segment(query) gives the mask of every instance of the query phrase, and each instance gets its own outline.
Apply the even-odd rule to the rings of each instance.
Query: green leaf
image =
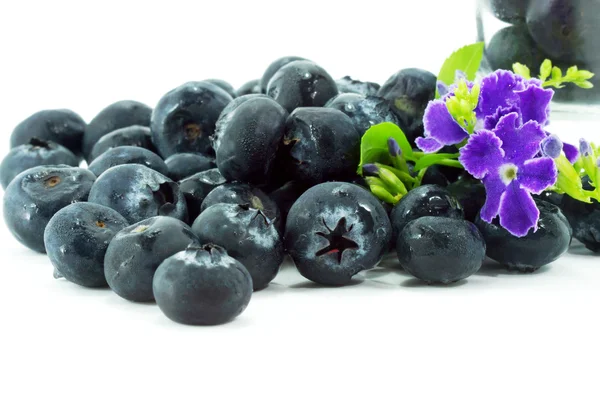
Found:
[[[460,163],[454,159],[458,158],[458,154],[453,154],[439,153],[437,154],[429,154],[425,156],[418,160],[414,167],[414,171],[417,172],[421,170],[430,166],[438,164],[445,161],[455,161],[456,165],[460,165]]]
[[[555,66],[555,67],[552,68],[552,80],[560,81],[562,78],[562,73],[561,69]]]
[[[552,72],[552,64],[551,60],[547,59],[545,59],[540,68],[540,80],[542,80],[542,82],[546,81],[549,76],[550,78],[550,76]]]
[[[580,82],[575,82],[575,86],[576,85],[581,88],[586,89],[590,89],[594,87],[594,86],[591,82],[587,81],[582,81]]]
[[[516,74],[521,76],[526,79],[530,79],[531,77],[531,73],[529,68],[525,65],[518,63],[514,63],[513,66],[513,70]]]
[[[474,80],[483,58],[484,50],[484,43],[480,42],[465,46],[456,51],[449,57],[445,61],[438,75],[437,79],[447,85],[452,85],[455,81],[456,70],[459,70],[464,72],[468,80]],[[440,97],[438,92],[435,97]]]
[[[413,160],[413,151],[408,140],[402,130],[395,124],[389,122],[386,122],[372,126],[361,139],[361,152],[360,163],[358,169],[358,173],[362,176],[362,165],[370,163],[392,164],[388,148],[388,139],[391,137],[395,139],[401,148],[403,157],[408,160]]]

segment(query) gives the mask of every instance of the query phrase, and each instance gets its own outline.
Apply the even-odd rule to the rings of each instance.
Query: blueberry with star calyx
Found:
[[[368,191],[354,184],[339,182],[328,182],[313,187],[305,192],[292,207],[288,215],[285,232],[285,245],[297,268],[304,277],[320,284],[337,286],[348,284],[354,275],[361,271],[375,267],[387,249],[391,236],[391,225],[387,214],[377,199]]]
[[[246,268],[238,261],[228,255],[224,248],[214,245],[209,244],[201,246],[192,246],[164,260],[155,273],[153,280],[153,292],[158,306],[167,317],[176,322],[193,325],[214,325],[226,323],[238,316],[245,310],[250,301],[252,294],[252,279]]]
[[[232,97],[219,87],[209,82],[188,82],[170,91],[161,98],[152,114],[151,126],[153,142],[162,158],[166,158],[176,153],[189,152],[194,153],[213,154],[210,138],[214,133],[216,121],[227,104],[231,101]]]
[[[118,211],[131,224],[156,216],[170,216],[185,221],[187,220],[187,208],[185,199],[177,184],[167,177],[154,170],[139,164],[126,164],[113,167],[104,172],[96,181],[90,190],[89,202],[103,205]]]
[[[144,148],[155,153],[156,151],[151,139],[151,133],[149,127],[136,125],[118,129],[110,133],[103,136],[93,147],[87,161],[90,163],[99,156],[112,148],[123,146],[132,146]]]
[[[88,161],[94,146],[102,137],[118,129],[133,126],[150,126],[150,120],[152,109],[146,105],[137,101],[125,100],[111,104],[98,113],[87,126],[83,139],[83,151],[84,155]]]
[[[116,233],[127,226],[127,221],[117,212],[107,207],[90,203],[81,202],[69,205],[57,212],[50,220],[45,229],[44,236],[45,247],[50,260],[58,273],[67,280],[82,286],[91,287],[100,287],[107,286],[104,271],[104,260],[107,247]]]
[[[193,224],[192,229],[202,243],[211,243],[223,247],[229,255],[243,264],[251,275],[254,291],[264,289],[276,276],[284,257],[284,249],[283,242],[275,225],[262,211],[254,208],[247,204],[230,204],[220,203],[212,206],[203,211]]]
[[[388,79],[378,91],[378,96],[387,100],[396,114],[400,121],[400,126],[411,143],[417,137],[423,135],[423,116],[428,103],[435,98],[437,78],[431,73],[421,69],[411,68],[401,70]]]
[[[198,173],[184,179],[179,182],[179,187],[186,200],[188,212],[188,220],[192,223],[201,212],[201,205],[208,194],[213,190],[226,182],[217,168],[215,168],[202,172]]]
[[[267,91],[267,95],[271,97],[290,113],[300,107],[322,107],[332,98],[338,94],[337,86],[335,82],[327,72],[321,67],[310,61],[294,61],[284,66],[275,73],[268,84]]]
[[[535,201],[540,213],[537,230],[533,230],[523,237],[514,236],[504,228],[495,220],[490,224],[478,217],[476,224],[483,235],[487,246],[487,256],[503,265],[508,269],[523,272],[533,272],[546,265],[556,260],[567,251],[571,242],[573,232],[567,219],[557,206],[540,200]]]
[[[216,168],[215,160],[213,157],[198,153],[178,153],[169,157],[164,161],[169,172],[165,174],[175,181],[179,181],[195,174],[201,172],[211,169]]]
[[[414,220],[407,224],[398,237],[396,244],[397,255],[402,267],[413,276],[428,283],[434,283],[449,284],[469,277],[480,269],[485,258],[486,250],[486,245],[481,234],[472,222],[452,218],[429,216]]]
[[[281,170],[286,172],[287,178],[307,184],[315,184],[332,180],[344,180],[353,178],[360,158],[360,140],[361,136],[348,116],[338,110],[326,108],[309,107],[296,109],[287,119],[285,134],[283,138],[284,147],[279,155],[279,163]]]
[[[352,79],[349,75],[337,80],[336,83],[340,94],[346,93],[350,93],[359,94],[365,96],[375,96],[380,88],[379,84],[371,82],[363,82],[358,80]]]
[[[304,58],[295,56],[285,56],[287,57],[282,57],[272,62],[269,66],[265,71],[262,77],[259,82],[261,93],[267,93],[267,87],[270,80],[276,72],[284,66],[292,62],[297,61],[307,61]]]
[[[148,302],[154,300],[152,285],[154,275],[161,262],[191,245],[199,245],[198,239],[187,224],[175,218],[163,216],[156,216],[126,227],[116,234],[108,246],[104,260],[104,275],[111,289],[122,298],[137,302]]]
[[[10,144],[11,148],[26,144],[33,138],[44,141],[51,141],[67,148],[77,156],[80,157],[82,152],[82,144],[86,123],[80,116],[71,110],[63,109],[45,110],[37,112],[24,120],[15,127],[10,138]]]
[[[56,143],[36,138],[31,138],[28,143],[13,148],[2,161],[0,165],[0,183],[5,190],[8,185],[17,175],[26,170],[37,166],[48,165],[61,165],[79,166],[79,160],[72,152],[65,147]]]
[[[40,252],[45,252],[44,239],[44,231],[50,219],[62,208],[72,203],[87,201],[90,190],[96,178],[90,171],[80,168],[63,165],[55,165],[53,166],[41,166],[28,169],[15,177],[6,189],[3,200],[4,219],[7,226],[16,239],[28,248]]]
[[[120,146],[109,150],[103,153],[91,163],[88,168],[92,172],[98,177],[108,169],[118,165],[129,164],[136,164],[143,165],[156,171],[164,175],[168,173],[168,168],[164,161],[156,154],[144,148],[131,146]]]

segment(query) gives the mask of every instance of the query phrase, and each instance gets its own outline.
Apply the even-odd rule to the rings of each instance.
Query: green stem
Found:
[[[441,160],[437,162],[436,161],[436,165],[440,165],[457,168],[462,169],[464,169],[463,165],[458,161],[456,160],[447,159],[445,160]]]

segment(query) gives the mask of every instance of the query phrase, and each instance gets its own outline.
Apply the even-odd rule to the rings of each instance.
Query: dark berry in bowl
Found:
[[[251,275],[254,290],[260,290],[266,287],[276,276],[283,261],[284,255],[284,245],[276,226],[262,211],[252,208],[248,204],[242,205],[220,203],[212,206],[203,211],[193,224],[192,229],[202,244],[211,243],[223,247],[229,255],[243,264]]]
[[[50,219],[62,208],[72,203],[87,201],[90,190],[96,178],[91,172],[85,169],[63,165],[41,166],[28,169],[15,177],[6,189],[3,200],[4,219],[7,226],[16,239],[28,248],[40,252],[45,252],[44,239],[44,231]]]
[[[365,82],[353,79],[349,75],[337,80],[336,83],[338,90],[340,94],[345,93],[352,93],[359,94],[365,96],[375,96],[380,88],[379,84],[371,82]]]
[[[201,172],[193,175],[184,179],[179,182],[179,187],[186,200],[189,221],[193,222],[201,212],[201,205],[208,194],[217,187],[227,182],[222,176],[217,168]]]
[[[272,62],[269,66],[265,71],[262,77],[259,82],[262,93],[267,93],[267,87],[269,82],[275,73],[284,66],[292,62],[297,61],[307,61],[304,58],[295,56],[285,56],[287,57],[282,57]]]
[[[310,61],[295,61],[286,65],[277,71],[269,82],[267,89],[267,94],[280,104],[290,113],[300,107],[322,107],[332,98],[338,94],[338,90],[335,82],[327,72],[321,67]]]
[[[415,138],[423,134],[423,116],[428,103],[435,98],[436,87],[437,79],[435,75],[425,70],[414,68],[400,70],[390,77],[383,85],[378,92],[378,96],[387,100],[399,119],[401,128],[411,142],[414,142]]]
[[[185,199],[177,184],[167,177],[154,170],[139,164],[125,164],[110,168],[99,177],[92,187],[89,197],[89,202],[103,205],[114,209],[127,219],[130,224],[155,216],[170,216],[185,221],[187,220],[187,208]]]
[[[572,236],[572,229],[567,219],[557,206],[543,201],[536,200],[540,214],[537,231],[531,231],[525,237],[517,238],[500,226],[497,220],[490,224],[478,218],[476,223],[484,237],[487,245],[487,256],[511,270],[522,272],[533,272],[546,265],[552,263],[568,250]]]
[[[35,138],[31,138],[27,144],[20,145],[12,149],[2,161],[0,165],[0,182],[4,190],[12,180],[20,173],[30,168],[45,165],[60,165],[79,166],[79,160],[70,150],[63,146],[53,142]]]
[[[198,153],[178,153],[169,157],[164,161],[167,167],[168,171],[167,175],[174,181],[179,181],[195,174],[201,172],[211,169],[216,168],[215,160],[213,157]]]
[[[486,255],[486,245],[481,234],[475,225],[468,221],[443,217],[423,217],[412,221],[403,229],[396,243],[396,250],[401,266],[413,276],[428,283],[437,283],[448,284],[468,278],[480,269]]]
[[[120,146],[109,150],[105,152],[98,157],[90,164],[88,168],[92,172],[98,177],[110,168],[118,165],[129,164],[136,164],[143,165],[156,171],[164,175],[168,174],[168,168],[164,161],[156,154],[144,148],[131,146]]]
[[[94,146],[102,137],[118,129],[137,125],[149,127],[152,109],[146,105],[137,101],[123,100],[112,104],[103,109],[87,126],[83,139],[83,151],[84,155],[88,161]]]
[[[491,39],[485,51],[485,55],[490,67],[495,70],[497,69],[512,70],[514,62],[518,62],[527,66],[533,71],[537,70],[546,57],[544,53],[534,41],[526,27],[522,25],[516,25],[504,28],[498,31]]]
[[[289,117],[286,123],[286,130],[283,140],[284,147],[280,153],[280,160],[281,170],[286,172],[288,179],[314,185],[322,182],[334,180],[348,180],[353,178],[360,158],[360,135],[350,118],[340,111],[334,109],[310,107],[297,109]]]
[[[108,246],[104,260],[104,274],[110,288],[121,297],[131,301],[142,302],[154,301],[152,285],[154,275],[161,262],[191,245],[198,245],[198,239],[187,224],[177,219],[163,216],[157,216],[139,222],[125,228],[116,234]]]
[[[458,200],[464,212],[466,219],[474,223],[486,200],[486,191],[481,181],[468,177],[464,177],[451,184],[447,187],[448,191]]]
[[[422,185],[408,192],[394,207],[391,213],[390,218],[393,230],[393,241],[395,241],[407,224],[416,219],[427,216],[445,217],[460,220],[464,219],[464,213],[457,199],[446,189],[440,186],[432,185]]]
[[[71,110],[61,109],[55,110],[44,110],[36,113],[27,118],[16,126],[11,134],[10,141],[11,148],[26,144],[33,138],[45,141],[50,141],[61,145],[67,148],[77,156],[81,156],[83,136],[86,129],[86,123],[80,116]]]
[[[287,111],[272,99],[261,96],[246,96],[247,99],[235,107],[224,112],[218,121],[213,146],[216,153],[216,162],[221,173],[227,179],[233,181],[235,180],[255,184],[264,184],[269,181],[276,156],[282,140],[288,115]]]
[[[391,237],[391,225],[387,214],[377,199],[369,192],[354,184],[339,182],[328,182],[313,187],[305,192],[292,207],[288,215],[285,232],[285,245],[297,268],[304,277],[317,283],[327,285],[344,285],[350,283],[353,276],[361,271],[375,267],[386,251]]]
[[[44,241],[46,250],[50,260],[60,275],[69,281],[85,287],[102,287],[107,286],[104,271],[104,261],[106,250],[115,234],[127,226],[127,221],[117,212],[107,207],[95,204],[82,202],[69,205],[58,211],[50,220],[44,232]]]
[[[99,156],[112,148],[123,146],[132,146],[144,148],[156,153],[156,149],[152,143],[150,130],[149,127],[143,126],[136,125],[118,129],[102,137],[93,147],[87,161],[90,163]]]
[[[256,79],[247,82],[238,88],[236,92],[236,97],[237,97],[249,94],[259,94],[263,93],[260,86],[260,80]]]
[[[214,325],[226,323],[238,316],[245,310],[250,301],[252,294],[252,279],[248,271],[240,262],[229,256],[223,248],[211,244],[200,247],[191,246],[187,249],[172,256],[163,261],[155,273],[153,281],[153,290],[156,301],[160,309],[167,317],[176,322],[192,325]]]
[[[343,93],[331,99],[324,107],[338,110],[350,117],[361,136],[370,128],[374,125],[384,122],[391,122],[399,126],[400,123],[387,100],[377,97],[366,97],[360,94],[348,93]]]
[[[521,24],[525,22],[528,7],[530,3],[535,3],[537,0],[489,0],[489,5],[495,17],[505,22],[513,24]]]
[[[233,99],[224,91],[210,82],[188,82],[170,91],[161,98],[153,112],[151,126],[153,142],[162,157],[166,158],[176,153],[190,152],[195,153],[211,154],[212,150],[210,138],[214,133],[216,122],[224,108]]]
[[[223,90],[233,98],[237,97],[236,91],[231,84],[223,80],[219,79],[206,79],[205,82],[209,82]]]

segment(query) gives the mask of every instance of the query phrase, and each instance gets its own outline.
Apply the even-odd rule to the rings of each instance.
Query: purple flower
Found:
[[[390,156],[395,157],[399,157],[402,153],[398,143],[394,138],[390,137],[388,140],[388,149]]]
[[[579,142],[579,153],[580,153],[582,157],[586,157],[592,154],[592,149],[588,141],[584,140],[586,139],[581,138]]]
[[[541,150],[543,155],[552,158],[558,158],[562,154],[563,148],[563,144],[561,140],[555,135],[548,135],[541,143]]]
[[[546,157],[534,158],[540,153],[540,145],[547,135],[538,122],[530,121],[521,126],[519,113],[514,112],[502,117],[493,131],[483,130],[471,136],[466,146],[461,149],[459,160],[468,172],[482,181],[486,188],[486,202],[481,211],[481,218],[490,224],[496,216],[500,215],[500,225],[517,237],[524,237],[532,227],[536,231],[539,217],[539,211],[530,193],[539,194],[557,181],[557,170],[553,159]]]
[[[578,160],[579,156],[579,149],[575,146],[571,144],[567,143],[563,143],[563,150],[567,159],[568,159],[571,164],[573,164]]]
[[[425,112],[423,120],[424,128],[424,137],[417,137],[416,142],[417,146],[426,153],[431,153],[436,152],[445,146],[460,143],[469,136],[466,130],[457,123],[450,113],[446,105],[444,100],[435,100],[430,102]]]

